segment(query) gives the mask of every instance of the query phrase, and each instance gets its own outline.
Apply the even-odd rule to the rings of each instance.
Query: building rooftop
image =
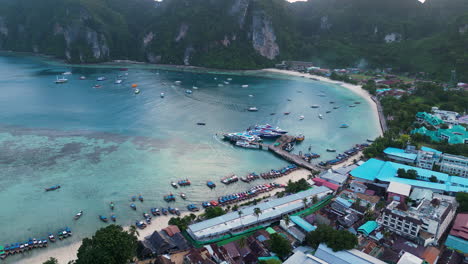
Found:
[[[422,264],[423,262],[423,260],[418,257],[411,254],[412,253],[405,252],[397,263],[398,264]]]
[[[252,206],[241,208],[243,214],[241,218],[237,212],[233,212],[214,218],[190,225],[187,230],[192,237],[196,239],[202,239],[224,234],[240,229],[241,227],[254,225],[260,222],[266,222],[277,217],[291,212],[300,209],[304,206],[302,199],[316,196],[320,199],[333,192],[329,188],[322,186],[317,187],[317,186],[308,190],[276,199],[271,199],[267,202],[260,203],[254,206]],[[254,213],[254,208],[259,208],[262,213],[257,217]]]
[[[407,197],[410,195],[411,189],[411,185],[406,184],[392,181],[389,185],[387,191],[388,192],[389,192],[402,195]]]
[[[299,247],[294,250],[294,254],[287,259],[283,264],[299,264],[297,263],[304,264],[330,264],[312,255],[312,249],[304,247]]]
[[[468,213],[459,213],[456,217],[452,228],[450,232],[450,235],[462,238],[466,240],[468,240]]]
[[[290,218],[292,222],[299,226],[299,227],[307,232],[309,232],[314,231],[317,227],[312,225],[300,217],[298,216],[291,216]]]
[[[375,159],[371,159],[349,173],[354,177],[371,181],[378,180],[386,182],[397,182],[423,188],[439,190],[450,192],[468,192],[468,178],[466,178],[455,176],[450,176],[446,173],[442,173],[392,162],[388,162]],[[445,183],[437,183],[420,180],[415,180],[397,177],[397,170],[400,168],[407,170],[411,169],[416,170],[419,176],[429,179],[431,176],[435,176],[439,180]]]
[[[335,252],[323,243],[319,245],[319,246],[315,253],[315,256],[331,264],[386,264],[382,261],[369,255],[354,249],[350,250],[341,251]]]
[[[382,151],[387,155],[395,156],[398,157],[406,159],[411,160],[414,162],[417,158],[417,154],[415,153],[407,153],[406,150],[397,148],[389,147]]]
[[[327,181],[327,180],[320,178],[314,178],[312,179],[317,186],[324,186],[335,191],[339,189],[340,186],[336,184]]]
[[[442,154],[442,152],[435,149],[430,148],[425,146],[422,146],[421,149],[422,151],[431,152],[435,153],[436,154],[440,154],[438,155]]]
[[[338,183],[339,185],[343,185],[346,181],[347,180],[347,176],[340,174],[332,172],[334,171],[329,170],[324,173],[320,175],[320,178],[324,179],[328,181],[332,181]]]
[[[431,247],[426,248],[426,249],[423,254],[422,258],[429,264],[435,264],[440,254],[440,250],[436,248],[431,246]]]
[[[378,227],[378,223],[375,221],[367,221],[367,222],[358,228],[358,231],[368,236]]]

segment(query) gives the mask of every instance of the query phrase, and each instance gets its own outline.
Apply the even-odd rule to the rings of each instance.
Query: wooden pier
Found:
[[[271,145],[266,145],[268,146],[268,150],[272,152],[276,155],[287,161],[292,163],[300,167],[313,171],[319,172],[324,170],[324,168],[318,166],[310,163],[306,161],[300,156],[283,150],[283,147],[287,144],[296,141],[296,137],[287,135],[282,135],[275,143]]]

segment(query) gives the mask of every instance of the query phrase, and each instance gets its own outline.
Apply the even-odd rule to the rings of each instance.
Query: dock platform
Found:
[[[287,161],[292,163],[298,166],[312,171],[319,172],[324,170],[325,169],[321,167],[313,164],[306,161],[300,156],[283,150],[284,145],[296,141],[296,137],[287,135],[282,135],[281,137],[277,139],[275,143],[271,145],[268,145],[268,150],[272,152],[276,155]]]

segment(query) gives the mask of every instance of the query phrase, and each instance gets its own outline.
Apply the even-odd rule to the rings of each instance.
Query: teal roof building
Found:
[[[433,115],[426,112],[418,112],[416,115],[417,120],[421,122],[424,122],[435,127],[436,127],[444,123],[444,121],[436,116]]]
[[[382,160],[371,159],[350,172],[351,176],[361,179],[371,181],[378,180],[386,182],[398,182],[422,188],[456,193],[457,192],[468,192],[468,178],[466,178],[455,176],[451,176],[445,173],[437,172],[420,168]],[[407,179],[398,177],[397,172],[400,168],[407,170],[416,170],[418,175],[418,179]],[[438,182],[430,182],[429,180],[433,176],[437,177]]]
[[[367,236],[368,236],[378,227],[378,223],[375,221],[367,221],[366,223],[359,227],[357,231],[362,233]]]
[[[411,134],[420,134],[424,135],[429,136],[432,140],[437,142],[446,141],[450,144],[468,144],[468,133],[466,128],[460,125],[455,125],[448,129],[440,129],[433,131],[428,129],[424,127],[417,128],[411,131]]]

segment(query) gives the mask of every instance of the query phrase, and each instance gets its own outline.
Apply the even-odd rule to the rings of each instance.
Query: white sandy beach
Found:
[[[59,264],[67,264],[71,260],[76,259],[76,254],[82,242],[77,242],[70,245],[61,247],[56,247],[52,244],[50,248],[43,250],[38,254],[33,257],[19,259],[20,263],[29,264],[40,264],[52,257],[56,258],[59,262]],[[138,238],[141,240],[150,235],[154,232],[162,229],[168,226],[168,222],[173,215],[169,215],[165,216],[154,217],[151,225],[149,225],[145,230],[138,230],[139,234]],[[306,178],[311,172],[305,169],[299,169],[286,176],[279,178],[273,179],[270,181],[280,184],[287,184],[288,180],[296,181],[302,178]],[[275,189],[273,190],[262,194],[251,199],[261,198],[269,194],[272,196],[283,189]],[[251,186],[255,186],[261,184],[257,181],[251,182]],[[204,210],[202,210],[194,214],[198,215],[201,214]],[[181,216],[190,214],[190,212],[184,212]],[[241,202],[244,203],[250,200],[241,201]]]
[[[306,73],[302,73],[294,71],[284,70],[270,68],[268,69],[263,69],[262,71],[271,73],[275,73],[288,75],[292,76],[308,78],[313,78],[323,82],[325,82],[339,85],[349,90],[358,95],[367,101],[372,108],[374,116],[375,116],[375,120],[380,121],[380,118],[378,113],[378,109],[376,103],[372,99],[370,94],[359,85],[355,85],[339,81],[335,81],[325,77],[317,75],[314,75]],[[378,126],[380,135],[384,135],[383,134],[381,127],[379,122]]]

